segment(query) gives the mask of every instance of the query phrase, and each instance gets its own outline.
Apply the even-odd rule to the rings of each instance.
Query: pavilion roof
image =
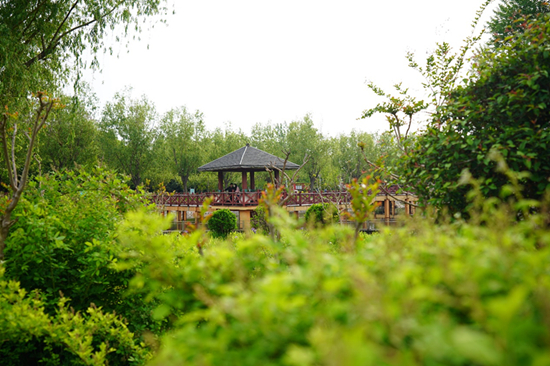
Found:
[[[211,171],[265,171],[266,167],[274,166],[278,168],[282,169],[284,164],[284,159],[283,159],[251,146],[248,143],[247,145],[226,155],[208,163],[198,168],[198,172]],[[299,168],[299,165],[289,161],[286,161],[286,170],[294,170]]]

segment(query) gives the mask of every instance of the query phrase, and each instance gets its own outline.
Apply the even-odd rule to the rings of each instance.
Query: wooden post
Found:
[[[255,182],[254,171],[251,171],[250,174],[250,187],[251,191],[254,191],[255,189]]]
[[[408,216],[409,216],[410,212],[409,213],[410,208],[408,207],[410,207],[408,203],[409,201],[408,197],[406,197],[405,202],[405,215]]]
[[[384,201],[384,217],[387,221],[390,217],[390,209],[389,200],[387,197]]]
[[[243,192],[248,188],[247,179],[247,173],[248,172],[244,171],[242,173],[242,188]]]
[[[251,211],[246,211],[244,210],[239,212],[240,220],[241,221],[243,225],[243,229],[245,232],[250,231],[251,227]]]
[[[218,174],[218,189],[221,193],[223,190],[223,178],[224,174],[223,171],[219,171]]]

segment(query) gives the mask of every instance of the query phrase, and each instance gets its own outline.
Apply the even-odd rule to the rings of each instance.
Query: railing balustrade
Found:
[[[254,191],[252,192],[219,192],[197,193],[181,193],[158,195],[152,195],[152,201],[159,205],[172,206],[181,206],[196,207],[201,206],[206,198],[213,197],[212,205],[217,206],[254,206],[258,205],[262,191]],[[348,192],[327,192],[311,193],[299,192],[292,195],[285,205],[290,206],[308,206],[313,204],[326,202],[343,203],[349,202],[351,198]],[[287,193],[284,191],[282,199],[287,198]]]

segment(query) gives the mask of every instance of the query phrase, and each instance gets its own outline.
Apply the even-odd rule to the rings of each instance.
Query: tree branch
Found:
[[[10,162],[11,160],[9,156],[8,147],[8,141],[6,133],[7,122],[8,118],[7,114],[3,114],[3,117],[0,125],[2,136],[2,150],[7,170],[8,170],[8,176],[10,187],[14,190],[17,188],[14,184],[12,167]]]
[[[19,183],[18,182],[18,177],[16,164],[15,155],[15,146],[17,130],[17,123],[14,124],[14,129],[12,137],[11,154],[11,159],[10,161],[12,165],[13,179],[13,183],[15,187],[17,187]]]

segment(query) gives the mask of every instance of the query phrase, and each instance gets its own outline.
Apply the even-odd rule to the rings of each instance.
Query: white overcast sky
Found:
[[[133,87],[133,98],[145,95],[155,104],[159,113],[184,105],[191,111],[199,110],[204,113],[207,128],[226,127],[226,122],[248,134],[255,123],[282,123],[299,119],[309,113],[318,129],[325,135],[348,134],[352,129],[371,132],[384,130],[386,126],[383,116],[369,120],[357,120],[363,110],[375,106],[378,100],[365,84],[368,79],[389,91],[392,85],[400,81],[414,90],[419,90],[419,79],[414,71],[407,68],[406,51],[416,52],[418,62],[425,60],[427,52],[435,48],[435,42],[447,41],[457,49],[471,32],[470,25],[482,0],[341,0],[335,1],[313,0],[174,0],[175,15],[167,16],[167,25],[157,24],[153,29],[142,32],[140,41],[130,42],[128,54],[124,43],[113,43],[114,55],[99,55],[102,72],[86,76],[102,104],[113,99],[114,94],[127,86]],[[484,20],[490,16],[491,8],[486,11]]]

